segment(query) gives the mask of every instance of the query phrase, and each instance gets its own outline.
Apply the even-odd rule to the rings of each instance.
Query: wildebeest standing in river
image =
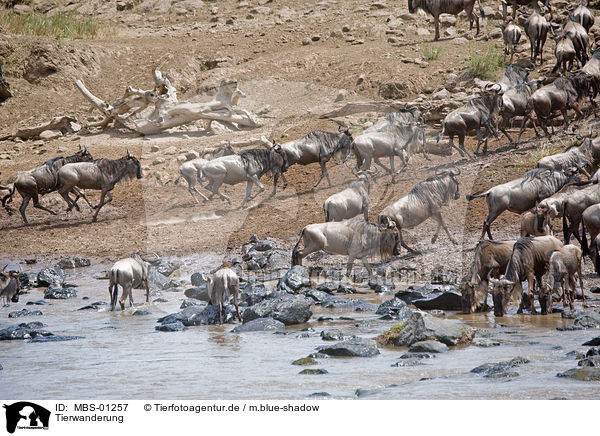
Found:
[[[59,188],[58,191],[67,203],[68,206],[67,211],[77,206],[77,200],[81,197],[94,209],[96,209],[91,222],[97,221],[97,216],[101,208],[112,200],[112,196],[111,191],[118,182],[135,178],[142,179],[142,169],[139,161],[127,151],[127,155],[117,160],[105,159],[97,159],[92,162],[74,163],[63,166],[58,172],[57,176]],[[101,196],[98,205],[93,207],[83,192],[78,193],[74,188],[101,190]],[[76,194],[75,199],[71,199],[69,195],[72,192]],[[107,196],[108,200],[104,201]]]
[[[457,15],[464,10],[470,22],[470,29],[473,29],[473,21],[476,21],[477,33],[479,35],[479,18],[473,11],[475,0],[408,0],[409,13],[415,13],[418,8],[428,13],[434,17],[435,33],[434,39],[436,42],[439,38],[439,16],[443,13]],[[483,11],[479,2],[480,11],[483,17]]]
[[[441,227],[443,228],[451,241],[455,244],[457,243],[448,230],[441,216],[441,208],[452,199],[457,200],[459,196],[459,183],[456,177],[460,174],[460,170],[446,170],[415,185],[407,195],[383,209],[379,215],[378,222],[385,225],[395,224],[398,230],[400,245],[412,253],[418,252],[405,244],[402,235],[402,230],[415,227],[431,217],[439,224],[432,240],[432,245],[436,241]]]
[[[34,207],[55,215],[57,213],[43,206],[39,202],[39,196],[56,191],[58,189],[57,180],[57,173],[64,165],[79,162],[88,162],[93,160],[92,156],[85,146],[72,156],[64,157],[56,157],[47,161],[43,164],[31,170],[17,173],[16,179],[13,183],[13,187],[9,194],[2,198],[2,203],[4,208],[9,210],[6,204],[15,192],[15,190],[19,192],[23,200],[19,210],[25,225],[29,224],[25,212],[30,200],[33,200]]]
[[[125,302],[129,296],[130,306],[133,307],[133,298],[132,289],[137,289],[144,288],[146,291],[146,303],[149,303],[149,289],[148,276],[149,264],[142,259],[139,254],[133,254],[131,257],[117,261],[110,270],[109,277],[110,281],[109,286],[109,294],[111,302],[111,310],[115,309],[118,295],[118,285],[122,286],[122,297],[118,300],[122,310],[125,308]]]
[[[493,187],[482,193],[474,194],[469,194],[465,197],[470,201],[476,198],[485,197],[489,213],[484,223],[480,239],[483,239],[487,232],[489,239],[493,239],[490,228],[491,224],[505,210],[520,214],[531,209],[540,201],[552,195],[569,183],[579,182],[581,180],[576,168],[558,171],[547,169],[536,168],[527,172],[520,178]]]

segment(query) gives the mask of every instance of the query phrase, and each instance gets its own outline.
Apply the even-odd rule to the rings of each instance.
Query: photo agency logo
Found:
[[[8,433],[14,433],[16,429],[43,429],[47,430],[48,429],[51,412],[45,408],[34,403],[28,402],[17,402],[9,405],[4,404],[6,419],[6,429]]]

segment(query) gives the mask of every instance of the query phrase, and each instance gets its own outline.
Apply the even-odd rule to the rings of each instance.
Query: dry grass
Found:
[[[54,37],[58,39],[64,38],[77,39],[91,39],[106,35],[112,32],[111,28],[102,25],[93,17],[81,18],[69,13],[60,12],[54,15],[50,16],[35,13],[31,14],[18,15],[11,11],[4,10],[0,10],[0,29],[12,34],[17,34],[37,36]]]

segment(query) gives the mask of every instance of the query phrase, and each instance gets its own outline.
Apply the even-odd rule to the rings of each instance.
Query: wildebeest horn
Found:
[[[131,154],[128,148],[127,151],[127,157],[130,158],[133,156]]]

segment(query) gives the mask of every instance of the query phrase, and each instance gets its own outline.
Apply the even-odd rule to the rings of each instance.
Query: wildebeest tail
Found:
[[[298,265],[299,264],[298,255],[298,248],[301,240],[302,240],[304,233],[305,229],[303,229],[300,234],[299,237],[298,241],[294,247],[292,251],[292,266]]]
[[[442,131],[438,134],[437,139],[436,145],[439,145],[439,143],[443,136],[445,132],[445,123],[442,122]]]
[[[566,215],[566,208],[567,202],[565,201],[563,205],[563,215],[562,219],[563,225],[563,230],[564,244],[568,244],[570,240],[570,235],[568,227],[568,223]]]
[[[582,244],[582,255],[584,256],[589,255],[590,251],[590,249],[588,245],[584,221],[582,218],[582,240],[581,238]]]
[[[109,292],[111,303],[110,301],[111,306],[111,310],[114,310],[116,303],[118,291],[118,283],[119,277],[118,279],[119,269],[111,270],[109,276]]]
[[[11,184],[5,187],[3,185],[1,188],[5,190],[8,190],[8,194],[2,197],[1,201],[2,205],[3,208],[10,214],[12,214],[12,209],[6,204],[12,201],[12,196],[14,195],[16,188],[15,190],[14,184]]]
[[[485,191],[485,192],[473,194],[467,194],[466,197],[467,200],[470,201],[476,198],[486,197],[488,195],[489,191]]]
[[[478,0],[478,4],[481,17],[484,18],[485,18],[485,13],[481,5],[480,0]]]
[[[595,258],[595,270],[598,275],[600,275],[600,254],[598,248],[598,247],[595,241],[592,241],[592,245],[594,246]]]

